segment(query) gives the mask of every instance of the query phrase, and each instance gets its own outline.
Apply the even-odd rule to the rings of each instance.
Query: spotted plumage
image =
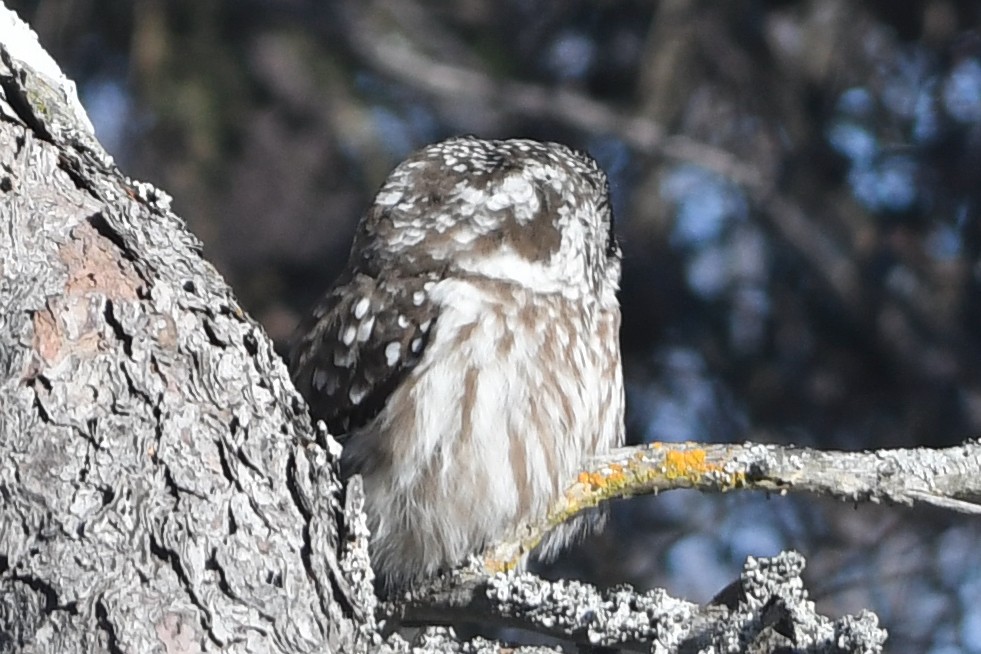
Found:
[[[590,456],[621,442],[623,429],[623,393],[618,336],[620,317],[616,295],[621,257],[614,237],[605,176],[590,157],[557,144],[525,140],[489,141],[464,136],[433,145],[414,153],[391,173],[360,223],[347,268],[309,318],[299,327],[290,356],[290,370],[314,417],[323,419],[333,433],[343,435],[342,472],[363,475],[375,570],[391,586],[401,586],[458,563],[526,521],[541,517]],[[558,528],[541,548],[548,555],[597,520],[592,518]]]

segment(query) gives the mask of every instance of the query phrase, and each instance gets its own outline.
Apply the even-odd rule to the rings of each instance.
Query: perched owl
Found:
[[[296,333],[289,360],[292,377],[315,417],[324,420],[332,433],[343,436],[342,473],[363,475],[374,569],[388,587],[403,587],[458,563],[511,533],[520,522],[542,516],[592,455],[622,442],[624,401],[619,342],[620,311],[616,296],[620,273],[620,251],[614,235],[606,176],[590,157],[559,144],[520,140],[492,141],[463,136],[423,148],[394,169],[359,225],[346,270]],[[546,556],[598,521],[594,516],[557,529],[539,549]]]

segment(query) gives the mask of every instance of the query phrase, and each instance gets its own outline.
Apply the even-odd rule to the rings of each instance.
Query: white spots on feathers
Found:
[[[398,341],[393,341],[386,346],[384,352],[386,359],[386,364],[390,367],[394,367],[400,358],[401,352],[401,345]]]
[[[360,404],[363,399],[367,396],[369,390],[367,386],[355,383],[351,387],[348,394],[350,401],[355,405]]]
[[[483,203],[487,196],[485,191],[470,185],[464,185],[458,192],[460,198],[463,204],[473,207],[482,203]]]
[[[399,328],[404,329],[408,327],[409,321],[407,317],[403,314],[399,314],[397,318],[397,323]]]
[[[342,343],[347,346],[350,346],[354,341],[356,337],[357,333],[357,327],[353,325],[348,325],[345,329],[341,337]]]
[[[410,350],[411,348],[412,353],[417,354],[421,351],[423,342],[421,337],[416,337],[418,338],[413,339],[410,345]]]
[[[485,205],[488,210],[495,211],[508,208],[515,210],[516,214],[532,214],[538,211],[539,203],[533,187],[523,175],[513,174],[504,178],[494,193],[487,201]]]
[[[363,343],[367,342],[371,335],[375,322],[375,316],[372,316],[360,323],[357,329],[357,338],[358,342]]]
[[[412,302],[414,306],[422,306],[426,298],[426,294],[422,291],[415,291],[412,296]]]
[[[368,310],[370,307],[370,300],[366,297],[361,299],[353,305],[352,312],[354,316],[357,320],[361,320],[366,315]]]
[[[473,242],[479,238],[480,234],[473,230],[458,230],[453,233],[453,238],[456,243],[460,245],[467,245]]]
[[[375,204],[390,206],[397,204],[401,200],[403,193],[397,190],[382,190],[376,195]]]

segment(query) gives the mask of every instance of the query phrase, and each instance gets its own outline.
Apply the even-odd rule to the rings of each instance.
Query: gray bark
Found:
[[[201,245],[169,209],[165,195],[124,177],[94,139],[64,85],[22,62],[24,37],[4,15],[0,158],[0,517],[0,651],[47,652],[189,652],[213,649],[248,652],[352,651],[372,613],[359,589],[360,573],[340,546],[343,527],[332,455],[311,430],[300,401],[263,330],[241,311],[229,287],[201,256]]]

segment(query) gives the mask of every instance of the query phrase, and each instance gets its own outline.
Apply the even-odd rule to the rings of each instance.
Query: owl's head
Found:
[[[528,140],[484,140],[469,136],[453,138],[418,150],[394,170],[376,195],[374,203],[361,222],[352,253],[352,266],[375,273],[394,268],[411,273],[438,271],[453,275],[473,275],[519,284],[543,293],[560,293],[572,299],[596,298],[612,301],[620,277],[620,250],[614,235],[607,177],[591,157],[562,145]]]

